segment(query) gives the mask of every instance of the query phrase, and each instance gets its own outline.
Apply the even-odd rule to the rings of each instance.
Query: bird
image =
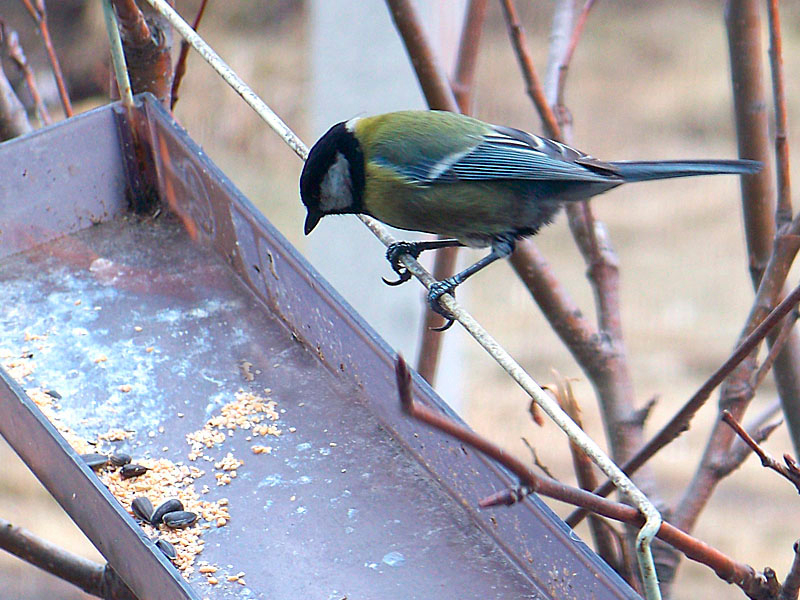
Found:
[[[604,162],[563,143],[514,128],[487,123],[462,114],[433,110],[408,110],[355,118],[335,124],[312,146],[300,176],[300,195],[307,212],[303,230],[308,236],[324,216],[336,214],[364,214],[399,229],[438,234],[446,239],[394,243],[387,249],[387,258],[399,279],[385,283],[398,286],[412,277],[399,260],[404,254],[417,258],[423,251],[451,246],[490,247],[489,254],[452,276],[432,284],[427,295],[428,305],[447,320],[444,330],[452,324],[452,315],[439,304],[439,298],[485,267],[512,254],[517,240],[533,235],[552,221],[564,203],[585,200],[626,183],[713,174],[747,175],[758,172],[762,165],[758,161],[743,159]]]

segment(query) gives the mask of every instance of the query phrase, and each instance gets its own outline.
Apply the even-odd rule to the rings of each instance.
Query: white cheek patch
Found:
[[[335,160],[328,170],[321,183],[320,188],[320,207],[324,213],[333,212],[337,212],[352,207],[353,202],[349,163],[342,153],[337,152]]]

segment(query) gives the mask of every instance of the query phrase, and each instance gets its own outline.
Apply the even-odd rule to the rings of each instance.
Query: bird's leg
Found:
[[[404,255],[409,255],[416,260],[423,251],[448,247],[463,246],[464,244],[455,239],[443,239],[441,240],[415,241],[402,241],[391,244],[387,249],[386,256],[392,267],[399,277],[397,281],[392,281],[382,278],[384,282],[388,285],[394,286],[399,285],[407,281],[411,278],[411,274],[399,260]]]
[[[454,322],[453,316],[440,304],[439,299],[442,295],[448,293],[455,296],[454,289],[468,278],[495,261],[509,256],[515,248],[515,237],[505,234],[494,239],[492,243],[492,248],[489,254],[455,275],[435,283],[430,287],[427,296],[427,300],[431,309],[448,320],[443,327],[433,329],[437,331],[443,331],[449,328]]]

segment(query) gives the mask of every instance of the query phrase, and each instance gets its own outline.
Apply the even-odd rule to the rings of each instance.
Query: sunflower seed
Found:
[[[142,465],[131,463],[123,465],[120,471],[120,476],[123,480],[139,476],[143,474],[150,469]]]
[[[155,544],[164,554],[168,559],[174,561],[177,557],[177,553],[175,547],[169,542],[159,537],[155,542]]]
[[[157,527],[162,521],[162,519],[166,514],[178,511],[183,511],[184,507],[181,501],[177,499],[170,499],[161,504],[152,514],[151,519],[152,525]]]
[[[185,511],[176,511],[168,513],[163,517],[163,521],[166,526],[172,528],[184,528],[190,526],[197,520],[198,516],[196,513]]]
[[[89,453],[87,454],[82,454],[81,457],[84,461],[91,469],[96,470],[100,470],[108,464],[109,458],[105,455],[97,453]]]
[[[112,454],[109,458],[112,465],[116,467],[121,467],[131,462],[131,456],[122,452],[117,454]]]
[[[150,500],[147,497],[141,496],[133,499],[131,506],[132,511],[136,517],[146,522],[150,522],[154,509]]]

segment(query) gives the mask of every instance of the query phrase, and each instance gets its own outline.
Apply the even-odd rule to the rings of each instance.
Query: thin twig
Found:
[[[47,14],[44,0],[35,0],[35,7],[31,4],[31,0],[21,0],[32,17],[39,27],[42,37],[56,82],[65,115],[68,119],[73,116],[73,111],[72,107],[58,58],[53,45],[52,40],[47,22]]]
[[[595,220],[589,201],[566,207],[572,233],[587,264],[589,277],[593,285],[598,311],[599,329],[614,340],[622,340],[621,316],[619,304],[619,279],[618,260],[612,249],[604,228]],[[584,28],[590,11],[594,4],[594,0],[587,0],[577,19],[565,50],[559,62],[555,97],[557,109],[557,115],[563,132],[571,131],[571,119],[565,105],[564,96],[568,69]]]
[[[451,85],[458,105],[462,113],[470,113],[473,97],[474,81],[481,36],[488,6],[488,0],[470,0],[467,7],[465,20],[460,39]]]
[[[409,0],[385,0],[397,29],[400,33],[410,57],[421,87],[430,108],[458,112],[455,98],[444,71],[429,44],[414,4]]]
[[[0,142],[28,133],[33,130],[23,105],[16,94],[2,67],[2,61],[0,61]]]
[[[150,6],[165,18],[169,23],[183,38],[187,40],[208,64],[228,83],[271,129],[277,133],[283,140],[302,160],[306,160],[308,155],[308,147],[270,107],[266,105],[263,101],[180,16],[165,0],[146,0]]]
[[[21,46],[17,32],[9,27],[0,19],[0,39],[4,44],[10,59],[15,63],[22,73],[24,77],[35,106],[37,114],[42,125],[48,125],[53,122],[43,101],[38,89],[33,72]]]
[[[588,519],[596,553],[607,563],[617,570],[622,569],[621,557],[618,551],[618,546],[610,532],[611,528],[606,526],[605,520],[591,514]],[[570,442],[569,446],[574,470],[579,488],[590,491],[598,485],[597,476],[592,463],[579,447]],[[556,382],[556,396],[562,408],[575,422],[579,427],[583,428],[581,409],[569,380],[554,371]]]
[[[741,425],[733,416],[729,411],[723,409],[721,418],[742,440],[759,458],[763,466],[773,470],[791,482],[800,493],[800,473],[780,463],[765,451],[760,445]]]
[[[732,0],[727,3],[725,16],[728,33],[731,74],[739,151],[741,157],[760,161],[765,165],[760,173],[741,178],[742,196],[746,236],[751,277],[756,284],[760,281],[770,253],[775,230],[774,215],[772,211],[774,194],[771,178],[767,105],[762,72],[760,0]]]
[[[627,505],[605,499],[586,491],[575,488],[536,474],[521,461],[486,439],[438,412],[413,400],[410,372],[402,357],[398,357],[396,364],[396,373],[399,396],[404,409],[409,415],[455,438],[503,465],[521,480],[523,487],[511,492],[506,498],[517,501],[532,493],[538,493],[562,501],[582,506],[599,515],[640,527],[644,519],[637,510]],[[689,558],[710,567],[724,581],[734,583],[750,595],[756,593],[763,584],[762,578],[749,565],[738,563],[712,547],[664,522],[658,530],[658,537],[682,552]],[[489,502],[483,500],[480,505],[488,506]]]
[[[572,58],[585,26],[589,14],[594,4],[595,0],[586,0],[583,8],[577,20],[574,28],[566,51],[559,66],[556,102],[559,106],[564,104],[564,93],[569,66],[571,64]]]
[[[567,207],[570,229],[587,266],[587,275],[593,287],[597,309],[598,327],[611,344],[619,342],[623,339],[621,312],[619,301],[619,263],[616,255],[611,247],[611,243],[604,225],[595,219],[589,202],[573,203]]]
[[[800,541],[795,541],[793,545],[794,557],[792,564],[779,592],[778,600],[797,600],[800,589]]]
[[[779,7],[779,0],[769,0],[767,4],[770,36],[770,47],[769,52],[775,110],[775,140],[777,193],[776,222],[779,227],[786,224],[792,217],[789,150],[788,139],[787,111],[784,73],[782,40]]]
[[[722,383],[729,374],[756,349],[773,327],[800,302],[800,284],[752,331],[752,332],[731,355],[705,382],[658,433],[654,436],[622,466],[623,471],[630,475],[634,473],[657,452],[688,429],[691,420],[697,412],[707,401],[714,389]],[[586,514],[581,511],[575,511],[565,521],[574,528]],[[593,492],[604,497],[613,490],[613,486],[607,481]]]
[[[512,266],[548,319],[550,324],[573,355],[579,364],[588,364],[600,350],[600,338],[589,320],[583,313],[554,273],[551,265],[531,239],[518,240],[515,251],[509,259]]]
[[[547,61],[543,76],[543,90],[548,103],[556,112],[562,131],[562,138],[566,136],[564,114],[558,114],[561,107],[558,103],[558,84],[560,68],[570,42],[574,29],[576,18],[577,7],[579,0],[552,0],[552,9],[551,24],[549,32]]]
[[[785,319],[778,334],[775,338],[771,345],[767,356],[753,375],[751,385],[754,390],[758,389],[770,370],[779,354],[781,353],[788,340],[794,326],[798,318],[798,310],[796,309],[788,314]]]
[[[561,128],[555,114],[547,100],[542,86],[529,51],[525,33],[521,23],[513,0],[502,0],[502,5],[506,22],[517,58],[525,80],[527,93],[531,98],[538,112],[547,136],[556,139],[562,138]]]
[[[523,443],[531,454],[531,459],[533,464],[538,468],[547,476],[553,479],[557,479],[547,465],[541,460],[535,448],[529,443],[525,437],[521,438]]]
[[[721,477],[731,473],[742,465],[752,453],[747,444],[741,442],[733,444],[724,464],[719,465]],[[783,423],[780,420],[755,429],[749,428],[750,434],[755,441],[760,444],[767,440],[772,433]]]
[[[171,92],[170,109],[173,110],[178,98],[179,87],[186,70],[186,63],[188,56],[189,44],[184,38],[181,42],[179,56],[175,66]],[[201,4],[192,24],[192,29],[197,31],[205,10],[207,4],[207,0],[202,0]]]

